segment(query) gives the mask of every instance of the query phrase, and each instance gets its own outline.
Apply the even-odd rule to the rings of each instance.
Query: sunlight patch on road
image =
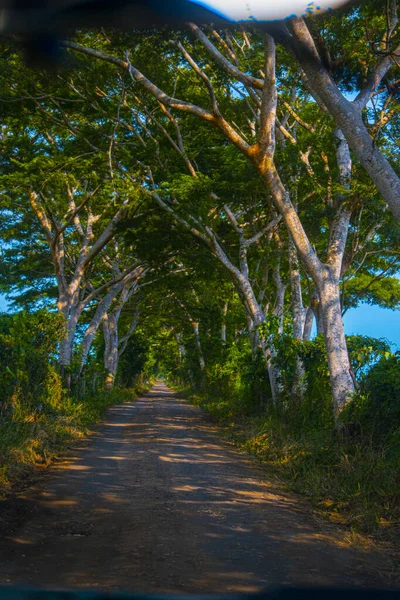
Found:
[[[132,428],[142,428],[142,425],[139,423],[134,421],[131,421],[123,423],[122,424],[118,422],[106,422],[105,425],[107,427],[120,427],[120,426]]]
[[[58,468],[65,470],[85,471],[89,471],[92,470],[92,467],[84,465],[77,465],[71,464],[73,465],[65,464],[67,465],[62,465]]]
[[[13,537],[9,537],[6,539],[8,539],[15,543],[23,545],[33,545],[35,542],[25,538]]]
[[[46,506],[53,508],[61,507],[76,506],[79,504],[76,500],[51,500],[53,501],[46,502]]]
[[[118,503],[120,504],[124,502],[124,499],[123,499],[116,494],[103,492],[105,493],[102,493],[102,498],[107,501],[109,502]]]

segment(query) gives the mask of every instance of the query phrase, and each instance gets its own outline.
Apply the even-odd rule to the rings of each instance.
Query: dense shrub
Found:
[[[2,412],[12,410],[15,416],[49,401],[53,403],[61,400],[61,381],[55,369],[57,345],[64,334],[64,324],[63,319],[60,315],[43,310],[32,313],[23,312],[13,315],[0,315],[0,363],[1,367],[0,388],[0,400],[2,404]]]
[[[380,441],[388,441],[391,434],[400,430],[400,352],[396,352],[396,354],[381,358],[361,379],[359,394],[349,408],[349,418],[359,423],[364,430],[369,432]]]
[[[148,376],[152,375],[151,369],[152,365],[147,363],[148,359],[149,342],[144,336],[143,334],[137,333],[130,338],[125,351],[119,361],[117,377],[117,383],[126,388],[134,387],[141,375]]]

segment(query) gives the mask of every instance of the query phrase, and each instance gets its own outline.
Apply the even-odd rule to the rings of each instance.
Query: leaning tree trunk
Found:
[[[250,282],[237,268],[229,269],[236,278],[235,286],[238,292],[240,298],[245,307],[246,313],[247,323],[252,351],[254,356],[260,348],[264,357],[269,379],[273,404],[276,405],[278,401],[280,390],[279,382],[280,380],[280,371],[278,366],[275,361],[275,354],[274,349],[267,336],[260,334],[258,327],[264,323],[265,319],[265,315],[259,304],[252,286]],[[224,265],[227,261],[221,260]]]
[[[81,374],[90,351],[93,341],[102,321],[102,320],[121,288],[120,283],[110,289],[98,305],[94,315],[83,337],[81,357],[79,370],[77,374],[77,379]]]
[[[362,117],[363,110],[388,70],[395,63],[395,59],[388,53],[375,74],[375,83],[371,86],[367,85],[355,101],[351,102],[344,97],[328,71],[324,66],[313,39],[305,22],[301,17],[290,20],[291,36],[285,36],[284,44],[287,48],[292,51],[306,75],[307,81],[316,100],[322,102],[344,134],[349,146],[357,157],[360,163],[365,169],[397,219],[400,220],[400,179],[398,174],[379,147],[371,137]]]
[[[116,315],[112,312],[103,318],[102,324],[103,328],[105,343],[104,364],[106,372],[105,385],[106,389],[110,390],[113,388],[116,376],[118,365],[118,325]]]

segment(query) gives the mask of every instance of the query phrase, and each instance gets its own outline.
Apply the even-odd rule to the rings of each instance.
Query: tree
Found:
[[[227,75],[231,75],[233,71],[237,79],[253,91],[247,97],[248,104],[251,100],[254,105],[253,112],[256,116],[257,138],[252,144],[248,143],[242,133],[238,133],[234,126],[222,116],[214,87],[205,72],[182,45],[178,46],[184,58],[204,84],[208,91],[211,109],[206,109],[194,103],[176,99],[168,95],[133,66],[130,60],[119,60],[102,52],[81,46],[73,42],[66,42],[67,47],[116,64],[129,72],[132,78],[168,110],[172,109],[193,115],[213,125],[221,131],[224,137],[242,153],[254,166],[264,182],[267,193],[271,198],[277,210],[282,216],[308,274],[312,277],[319,296],[324,323],[324,333],[327,346],[335,410],[339,412],[351,396],[354,390],[341,318],[339,282],[342,262],[351,212],[343,201],[339,203],[330,233],[330,252],[325,263],[321,262],[312,246],[280,175],[274,159],[276,146],[275,130],[277,119],[277,93],[275,56],[276,52],[274,40],[268,33],[263,36],[265,80],[257,84],[260,94],[255,91],[255,78],[245,73],[225,59],[199,28],[192,24],[191,29],[202,44],[224,70]],[[282,131],[287,130],[281,125]]]
[[[284,26],[261,32],[257,29],[203,30],[191,24],[189,34],[159,33],[140,39],[137,32],[105,35],[91,32],[80,34],[80,43],[66,41],[64,45],[83,59],[71,77],[61,77],[55,82],[42,74],[32,81],[24,74],[4,86],[11,101],[7,126],[18,141],[5,163],[9,181],[22,155],[38,162],[46,176],[47,194],[56,186],[61,200],[61,179],[49,185],[48,168],[51,162],[71,185],[78,182],[78,195],[97,193],[77,213],[87,231],[86,211],[92,206],[109,206],[94,225],[98,234],[111,223],[125,197],[130,197],[136,211],[128,207],[107,244],[87,266],[82,301],[99,288],[102,293],[86,307],[81,370],[100,322],[108,340],[106,357],[117,356],[115,317],[124,313],[120,303],[135,283],[134,269],[144,269],[153,282],[170,277],[169,266],[179,271],[193,251],[203,258],[190,267],[198,278],[209,255],[222,269],[224,284],[230,280],[243,309],[254,360],[262,349],[275,403],[283,389],[274,344],[287,328],[299,343],[310,338],[313,317],[325,338],[335,410],[338,414],[351,397],[354,387],[341,317],[349,304],[372,298],[395,307],[397,291],[395,279],[388,281],[397,268],[398,245],[396,227],[390,234],[390,248],[382,248],[382,237],[390,231],[389,221],[379,196],[352,153],[345,132],[333,122],[323,103],[316,103],[296,62],[285,48]],[[208,371],[201,323],[193,313],[194,305],[182,291],[174,291],[175,303],[188,318],[200,370]],[[334,59],[342,34],[332,18],[310,25],[321,56],[324,42]],[[343,92],[358,84],[349,44],[345,44],[346,56],[336,64],[338,84]],[[381,155],[391,154],[393,147],[386,132],[395,133],[395,121],[387,118],[390,102],[374,124]],[[59,215],[33,186],[35,200],[50,222],[68,219],[68,207]],[[293,393],[301,398],[304,366],[298,353]],[[217,315],[221,324],[220,337],[225,338],[223,320],[227,297],[221,297]],[[142,224],[146,220],[152,222],[157,240],[145,238]],[[183,356],[183,331],[168,327]],[[124,249],[113,252],[111,239],[120,239],[124,228]],[[77,162],[73,167],[60,167],[60,155]],[[101,165],[96,177],[84,178],[95,162]],[[15,125],[18,109],[24,116],[23,127]],[[193,281],[191,295],[199,297],[197,281]],[[351,13],[345,22],[347,31],[352,28]],[[32,170],[24,177],[32,188]],[[112,380],[116,374],[115,360],[110,371]],[[35,117],[25,107],[38,109]],[[152,64],[151,79],[144,75]],[[318,27],[322,27],[322,39],[317,38]],[[171,218],[165,221],[159,210]],[[78,248],[74,232],[73,247]]]
[[[328,110],[343,133],[351,149],[368,173],[397,219],[400,220],[400,179],[396,170],[377,143],[376,134],[389,124],[398,112],[395,105],[398,92],[398,84],[394,77],[400,51],[400,33],[397,1],[387,2],[366,2],[361,11],[358,7],[349,10],[348,14],[340,14],[340,26],[354,46],[354,39],[365,41],[362,59],[359,47],[357,52],[359,63],[353,77],[358,77],[357,94],[352,102],[345,97],[351,87],[346,83],[347,68],[354,68],[354,49],[343,39],[344,52],[338,61],[340,65],[334,64],[330,50],[331,26],[324,31],[324,23],[314,23],[315,38],[311,33],[303,19],[292,19],[288,27],[282,26],[280,38],[297,59],[307,78],[307,85],[315,98],[324,108]],[[376,121],[371,125],[365,117],[366,109],[371,104],[378,113]],[[374,40],[370,40],[368,26],[374,33]],[[339,35],[339,28],[335,32],[335,44]],[[316,40],[322,40],[318,51]],[[337,15],[332,26],[338,25]],[[329,59],[323,61],[322,53]],[[340,70],[341,64],[345,63],[345,68]],[[342,21],[346,21],[344,29]],[[369,23],[366,31],[365,23]]]

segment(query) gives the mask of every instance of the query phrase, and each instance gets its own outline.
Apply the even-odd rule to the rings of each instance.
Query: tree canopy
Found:
[[[0,226],[1,246],[0,288],[13,302],[14,309],[59,311],[66,329],[58,344],[58,368],[68,390],[78,386],[92,365],[103,359],[107,386],[120,378],[129,380],[127,356],[146,355],[151,367],[200,389],[246,379],[266,405],[290,407],[303,402],[310,392],[309,359],[314,331],[322,338],[321,366],[328,374],[332,414],[338,418],[359,388],[363,369],[356,365],[342,324],[342,314],[363,302],[397,310],[400,302],[399,263],[399,90],[398,73],[399,33],[396,1],[380,1],[348,6],[334,13],[307,19],[292,19],[263,29],[251,24],[227,30],[190,24],[185,29],[150,31],[86,30],[63,42],[66,63],[56,71],[32,71],[25,65],[15,41],[2,40],[0,100],[2,106]],[[378,355],[366,352],[371,365]]]

